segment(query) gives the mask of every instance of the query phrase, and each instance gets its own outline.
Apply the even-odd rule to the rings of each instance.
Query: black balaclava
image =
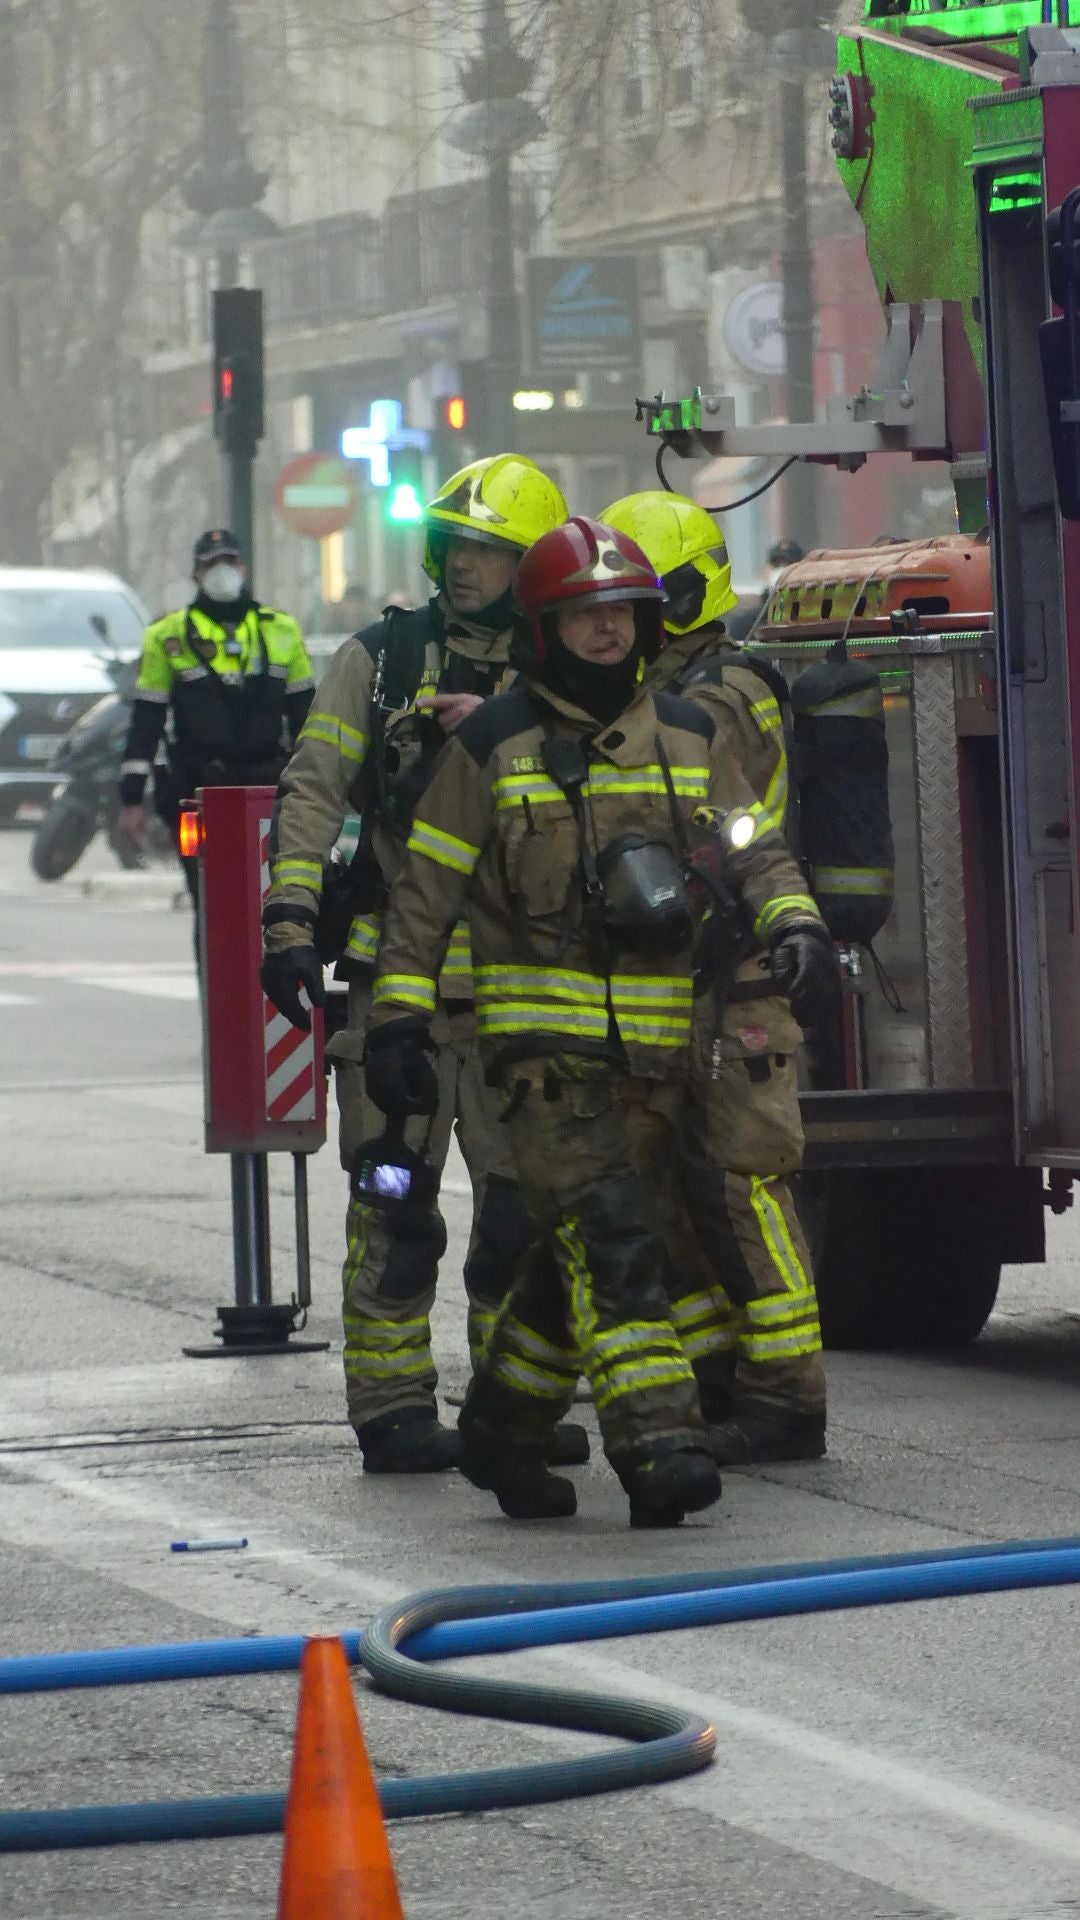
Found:
[[[637,689],[642,656],[640,636],[636,634],[633,646],[620,662],[609,664],[584,660],[569,650],[558,635],[554,618],[549,616],[544,621],[547,656],[537,676],[553,691],[564,696],[604,725],[612,723],[631,702]]]

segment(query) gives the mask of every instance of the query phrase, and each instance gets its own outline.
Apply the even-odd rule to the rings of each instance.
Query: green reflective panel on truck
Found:
[[[1014,37],[1028,27],[1044,24],[1042,0],[1006,0],[1001,4],[973,4],[971,0],[867,0],[866,16],[878,29],[902,32],[905,23],[931,26],[941,34],[958,39],[980,39]],[[1080,23],[1080,7],[1075,0],[1057,10],[1056,0],[1053,25]]]

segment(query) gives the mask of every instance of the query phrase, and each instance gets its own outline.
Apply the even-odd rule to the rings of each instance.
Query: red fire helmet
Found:
[[[538,665],[547,657],[545,618],[567,605],[589,606],[604,601],[638,603],[635,612],[639,642],[645,658],[654,659],[663,642],[663,587],[641,548],[626,535],[598,521],[578,515],[541,537],[525,553],[516,576],[514,590],[518,613],[515,651],[519,664],[526,665],[526,654]]]

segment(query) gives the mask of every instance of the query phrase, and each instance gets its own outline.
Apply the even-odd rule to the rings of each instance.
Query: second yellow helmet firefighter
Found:
[[[738,602],[731,584],[731,568],[724,536],[717,522],[705,509],[687,497],[657,489],[628,495],[612,504],[597,517],[606,524],[626,534],[642,548],[665,587],[664,624],[669,632],[683,634],[716,622]]]
[[[450,477],[427,506],[424,517],[427,535],[423,565],[430,578],[442,585],[442,562],[447,541],[456,535],[524,550],[567,518],[567,504],[558,487],[530,458],[508,452],[477,460]]]

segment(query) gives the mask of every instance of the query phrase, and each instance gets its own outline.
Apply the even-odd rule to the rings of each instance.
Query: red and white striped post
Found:
[[[214,787],[199,790],[196,805],[199,856],[205,1143],[207,1153],[228,1153],[231,1157],[235,1304],[218,1308],[217,1347],[184,1349],[194,1357],[323,1349],[328,1343],[299,1342],[291,1336],[303,1326],[310,1297],[306,1156],[324,1145],[326,1134],[326,1082],[323,1066],[323,1016],[315,1009],[310,1034],[295,1029],[264,996],[259,983],[262,902],[269,885],[269,838],[275,793],[272,787]],[[298,1282],[297,1296],[286,1306],[272,1302],[267,1155],[275,1150],[292,1152],[294,1164]]]

